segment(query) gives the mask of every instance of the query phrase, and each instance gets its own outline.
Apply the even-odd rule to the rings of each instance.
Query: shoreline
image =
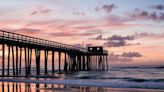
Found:
[[[148,88],[142,88],[144,87],[137,88],[133,87],[133,84],[129,84],[128,82],[128,85],[131,85],[131,87],[125,86],[127,84],[120,83],[115,83],[116,86],[113,86],[111,81],[111,85],[110,86],[108,82],[95,81],[89,80],[91,82],[86,82],[89,81],[85,79],[83,80],[79,80],[71,79],[73,80],[53,79],[43,79],[45,78],[41,79],[37,80],[38,79],[21,78],[0,78],[0,82],[5,82],[3,83],[7,82],[18,83],[37,84],[41,84],[56,85],[63,85],[75,88],[78,87],[76,88],[81,87],[87,87],[92,89],[93,88],[98,87],[96,88],[101,88],[107,90],[105,89],[109,90],[114,90],[114,92],[116,91],[117,92],[117,91],[120,92],[132,91],[133,90],[141,92],[163,92],[164,90],[164,89]],[[48,88],[42,88],[46,90],[51,90],[51,88],[47,89]],[[108,84],[108,85],[106,84],[107,82]],[[62,90],[62,89],[63,88],[59,89]],[[104,83],[103,85],[101,84]],[[111,92],[113,91],[109,91]]]

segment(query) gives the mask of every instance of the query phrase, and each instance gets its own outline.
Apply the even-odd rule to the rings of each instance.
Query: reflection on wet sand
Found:
[[[40,84],[30,83],[26,83],[10,82],[0,82],[0,92],[135,92],[133,91],[138,92],[163,92],[162,90],[158,90],[146,89],[136,89],[132,88],[134,89],[126,88],[117,88],[101,87],[94,87],[78,86],[73,86],[69,85],[69,86],[64,85],[48,84]]]
[[[8,82],[1,82],[0,85],[1,85],[0,88],[1,92],[108,92],[104,90],[106,90],[106,88],[100,87],[87,87],[71,86],[60,85],[50,84],[40,84],[28,83],[24,83]]]

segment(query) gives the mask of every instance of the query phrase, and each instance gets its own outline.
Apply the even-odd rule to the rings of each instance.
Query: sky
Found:
[[[109,51],[108,59],[111,65],[123,65],[127,66],[136,65],[164,65],[164,4],[164,0],[68,0],[50,0],[1,0],[0,5],[0,29],[8,31],[45,39],[59,42],[79,46],[104,46],[105,49]]]

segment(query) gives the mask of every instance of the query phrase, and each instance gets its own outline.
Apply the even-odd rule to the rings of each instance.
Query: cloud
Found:
[[[94,11],[95,10],[97,12],[101,11],[100,10],[100,8],[99,7],[95,7]]]
[[[31,35],[38,34],[43,30],[31,28],[22,28],[18,29],[13,29],[15,30],[11,29],[1,29],[7,31],[21,34],[26,35]]]
[[[128,58],[137,57],[142,57],[142,55],[140,53],[136,52],[127,52],[129,53],[125,52],[120,55],[123,57],[130,57]]]
[[[156,5],[151,6],[151,8],[159,10],[164,10],[164,5],[160,4]]]
[[[97,34],[99,34],[100,31],[98,30],[87,30],[82,32],[76,31],[65,31],[55,32],[55,31],[48,34],[51,36],[61,36],[62,38],[62,36],[66,37],[73,36],[91,36]]]
[[[136,18],[148,18],[149,14],[148,12],[143,10],[137,9],[135,9],[130,15],[131,17]]]
[[[90,39],[97,40],[101,40],[105,41],[103,45],[107,47],[117,47],[130,46],[134,46],[142,44],[140,42],[134,43],[130,43],[130,41],[131,41],[142,38],[147,38],[160,39],[164,39],[164,33],[154,34],[156,33],[148,33],[146,32],[138,33],[137,32],[131,35],[126,36],[114,35],[111,36],[106,38],[103,38],[103,35],[101,34],[94,38],[92,38]]]
[[[108,4],[110,5],[106,4],[102,6],[102,9],[108,13],[111,13],[114,8],[118,8],[113,4]]]
[[[86,14],[86,13],[81,11],[75,10],[73,10],[73,14],[76,15],[80,15],[85,16]]]
[[[117,6],[113,4],[105,4],[100,7],[95,7],[94,11],[95,10],[97,12],[101,11],[102,10],[108,13],[110,13],[114,10],[113,9],[117,8]]]
[[[164,20],[164,13],[160,13],[159,19],[162,20]]]
[[[134,11],[128,14],[130,16],[131,20],[136,20],[137,19],[144,20],[148,20],[159,21],[163,21],[164,19],[164,13],[150,12],[143,10],[139,9],[135,9]]]
[[[80,47],[87,47],[92,46],[94,45],[90,43],[88,44],[80,43],[82,44],[73,44],[73,46]]]
[[[139,38],[143,38],[147,37],[148,38],[164,38],[164,33],[156,34],[154,33],[150,33],[145,32],[141,33],[136,33],[133,35],[135,38],[135,39]]]
[[[134,38],[135,40],[134,35],[130,36],[126,36],[114,35],[110,36],[112,37],[103,38],[103,35],[101,34],[94,38],[96,40],[121,40],[119,41],[126,40],[134,40]],[[137,33],[136,32],[136,34],[137,34]]]
[[[103,40],[102,34],[98,35],[95,39],[96,40]]]
[[[118,47],[127,46],[128,45],[125,40],[120,40],[116,41],[112,40],[109,40],[103,44],[108,47]]]
[[[127,42],[120,42],[123,41],[130,41],[141,38],[164,38],[164,33],[158,33],[160,34],[155,33],[141,32],[142,33],[134,32],[136,33],[127,36],[113,35],[109,37],[105,38],[104,39],[102,34],[101,34],[94,38],[90,38],[96,40],[101,40],[110,41],[108,43],[112,44],[113,42],[113,44],[115,43],[119,44],[117,43],[122,43],[122,44]]]
[[[111,52],[108,56],[109,61],[113,61],[118,62],[116,61],[125,62],[130,62],[134,60],[134,58],[140,58],[143,56],[138,52],[124,52],[120,54],[116,54],[112,52],[112,54]]]
[[[125,37],[117,35],[114,35],[111,37],[106,38],[109,40],[121,40],[119,41],[124,40],[134,40],[134,37],[132,36],[123,36]]]
[[[51,12],[51,9],[43,7],[38,7],[34,9],[32,9],[32,12],[31,10],[30,15],[43,14]]]
[[[55,36],[53,37],[58,36],[62,36],[66,37],[70,36],[74,36],[75,35],[71,33],[61,32],[55,32],[53,33],[49,33],[50,36]]]
[[[106,38],[104,38],[103,39],[102,34],[101,34],[96,37],[91,39],[98,40],[105,40],[106,42],[104,44],[105,46],[110,47],[118,47],[127,46],[138,45],[138,43],[136,44],[127,43],[127,41],[130,41],[135,39],[133,34],[133,36],[124,36],[114,35],[110,37]]]

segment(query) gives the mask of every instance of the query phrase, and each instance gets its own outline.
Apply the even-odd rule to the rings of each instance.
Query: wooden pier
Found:
[[[103,50],[103,47],[90,47],[86,48],[74,46],[56,42],[38,38],[28,36],[10,32],[0,30],[0,44],[2,48],[1,50],[2,54],[1,59],[2,57],[1,70],[2,74],[0,74],[0,76],[5,77],[9,76],[16,77],[21,75],[22,77],[22,72],[24,68],[25,70],[25,76],[27,76],[31,74],[32,63],[36,65],[34,66],[36,71],[36,75],[40,75],[41,71],[41,56],[41,52],[44,52],[44,71],[45,75],[49,73],[50,73],[54,74],[56,70],[59,72],[63,71],[61,70],[68,71],[79,71],[100,70],[107,70],[108,68],[108,62],[107,58],[108,52],[105,50]],[[58,62],[58,65],[55,65],[55,62]],[[55,56],[55,53],[59,54]],[[54,59],[58,57],[58,60]],[[58,66],[58,70],[56,67],[54,66]],[[47,70],[50,68],[51,66],[51,70]],[[32,58],[36,57],[35,58],[35,59]],[[52,58],[51,59],[51,60],[48,59]],[[50,63],[50,65],[47,64]]]

